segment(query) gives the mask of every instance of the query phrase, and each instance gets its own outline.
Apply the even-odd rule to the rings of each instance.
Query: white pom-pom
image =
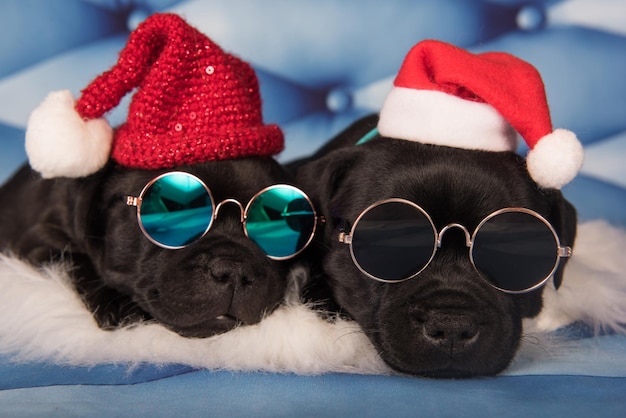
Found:
[[[64,90],[50,93],[42,103],[31,113],[26,130],[25,146],[31,167],[40,173],[44,178],[65,177],[82,177],[96,172],[106,164],[110,156],[111,147],[113,136],[113,130],[105,119],[101,118],[84,121],[75,109],[75,100],[70,91]]]
[[[563,129],[556,129],[551,133],[541,138],[527,155],[526,162],[529,173],[535,182],[541,187],[559,189],[568,183],[576,176],[582,165],[584,153],[582,144],[578,140],[573,132]]]

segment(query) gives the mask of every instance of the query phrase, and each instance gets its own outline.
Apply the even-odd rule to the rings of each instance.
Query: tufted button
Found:
[[[537,4],[523,6],[518,12],[516,19],[517,26],[522,30],[529,31],[533,31],[541,29],[545,26],[546,22],[546,14],[545,10],[541,5]]]
[[[326,97],[326,105],[329,110],[335,113],[339,113],[345,111],[352,106],[353,101],[351,92],[345,88],[339,87],[329,91]]]

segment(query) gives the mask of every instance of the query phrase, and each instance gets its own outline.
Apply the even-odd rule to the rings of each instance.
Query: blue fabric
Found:
[[[93,417],[130,416],[170,417],[174,416],[283,417],[307,416],[324,417],[407,417],[452,416],[475,417],[585,417],[595,416],[610,417],[623,417],[626,413],[626,379],[582,376],[525,376],[488,378],[456,381],[419,379],[403,377],[373,376],[334,374],[308,377],[274,374],[195,371],[162,379],[131,385],[94,384],[49,386],[0,391],[0,406],[3,416],[61,417],[70,416]]]
[[[159,366],[144,364],[130,369],[124,365],[103,365],[92,367],[73,367],[41,363],[16,364],[5,358],[0,358],[0,411],[3,416],[108,416],[112,415],[167,416],[182,414],[186,416],[359,416],[450,416],[459,412],[468,417],[503,416],[520,417],[528,416],[547,417],[561,416],[588,417],[594,411],[601,411],[602,417],[622,417],[626,412],[626,356],[626,336],[612,335],[591,338],[584,327],[574,326],[560,332],[574,339],[579,335],[583,338],[559,355],[541,360],[520,361],[501,377],[461,380],[438,380],[396,376],[368,376],[344,374],[332,374],[317,376],[298,376],[289,374],[212,372],[192,369],[181,365]]]
[[[19,166],[25,162],[27,158],[24,148],[24,130],[11,127],[0,123],[0,138],[2,138],[2,152],[0,152],[0,184],[12,174]]]
[[[3,58],[0,62],[0,76],[4,76],[73,48],[90,43],[100,38],[125,30],[125,20],[119,16],[95,7],[88,3],[76,0],[65,0],[63,5],[35,0],[7,0],[2,3],[2,13],[0,13],[0,26],[4,35],[0,39],[0,54]]]
[[[600,180],[583,174],[578,176],[569,184],[563,188],[563,192],[568,199],[575,205],[581,220],[604,219],[617,226],[626,227],[626,188],[622,187],[613,183]]]
[[[0,357],[0,390],[47,386],[88,384],[93,385],[123,385],[147,382],[189,372],[194,370],[187,366],[180,365],[158,366],[146,364],[130,368],[125,365],[100,365],[92,367],[77,367],[58,365],[47,363],[25,363],[13,362],[9,357]]]
[[[292,2],[241,0],[214,0],[210,2],[163,0],[66,0],[62,3],[30,0],[7,0],[0,4],[0,162],[0,184],[26,159],[22,141],[29,112],[52,90],[68,88],[76,94],[100,72],[111,67],[130,30],[151,12],[166,10],[178,11],[223,47],[249,61],[258,72],[266,122],[279,123],[286,133],[286,150],[278,157],[283,161],[309,153],[356,118],[379,109],[407,50],[424,37],[440,39],[477,51],[506,50],[535,64],[543,76],[555,126],[575,131],[585,146],[587,159],[581,175],[563,189],[566,196],[576,205],[582,220],[605,219],[617,226],[626,227],[626,77],[626,6],[605,9],[608,3],[564,0],[445,0],[345,1],[317,0]],[[564,331],[570,344],[557,355],[532,357],[519,357],[503,377],[448,381],[392,376],[329,375],[317,376],[197,371],[181,365],[158,366],[146,363],[131,369],[124,365],[105,364],[89,368],[40,363],[17,364],[0,356],[0,416],[290,416],[395,416],[626,417],[626,337],[617,335],[592,336],[577,326]],[[113,125],[125,120],[126,100],[108,116]]]

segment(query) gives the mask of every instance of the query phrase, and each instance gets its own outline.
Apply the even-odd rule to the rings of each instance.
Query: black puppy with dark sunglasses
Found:
[[[153,318],[186,337],[205,337],[231,329],[239,324],[256,324],[283,300],[289,260],[307,245],[315,226],[315,215],[305,196],[291,186],[276,186],[291,179],[273,158],[254,157],[197,164],[178,168],[188,187],[172,186],[168,192],[145,203],[152,204],[152,237],[143,234],[137,208],[128,205],[128,195],[141,202],[155,178],[172,179],[166,170],[140,170],[126,168],[112,162],[95,174],[79,179],[63,178],[43,179],[27,166],[22,167],[0,190],[0,250],[7,251],[36,265],[44,265],[52,261],[64,261],[70,264],[72,283],[102,328],[108,329]],[[277,196],[262,192],[268,187],[272,190],[287,190],[287,198],[281,201]],[[157,242],[164,236],[178,239],[176,247]],[[255,208],[242,209],[256,195]],[[256,236],[250,233],[250,223],[255,223]],[[216,204],[226,202],[220,206],[219,214],[213,214]]]
[[[497,374],[509,364],[517,349],[522,335],[522,318],[536,316],[542,309],[542,285],[551,279],[558,288],[576,233],[576,211],[557,189],[539,189],[529,176],[523,159],[512,152],[473,151],[376,136],[360,146],[354,144],[377,126],[378,118],[372,115],[357,122],[331,141],[309,160],[295,163],[298,183],[312,198],[318,210],[328,221],[314,246],[319,256],[311,261],[315,272],[308,290],[308,298],[327,302],[328,307],[352,318],[359,324],[388,364],[397,371],[415,375],[435,377],[462,377]]]

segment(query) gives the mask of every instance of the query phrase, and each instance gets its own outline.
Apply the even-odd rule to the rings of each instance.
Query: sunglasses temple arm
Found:
[[[345,232],[350,230],[350,222],[345,219],[341,221],[341,225],[339,234],[338,239],[339,242],[345,244],[351,244],[352,240],[352,236],[351,236],[350,232]]]
[[[567,258],[572,256],[573,252],[571,247],[567,246],[563,247],[559,247],[558,250],[558,256],[561,258]]]
[[[340,243],[347,244],[351,244],[352,238],[350,234],[343,231],[342,230],[339,234],[338,239]]]
[[[130,196],[125,196],[124,199],[125,200],[127,205],[130,206],[138,206],[139,199],[138,197]]]

